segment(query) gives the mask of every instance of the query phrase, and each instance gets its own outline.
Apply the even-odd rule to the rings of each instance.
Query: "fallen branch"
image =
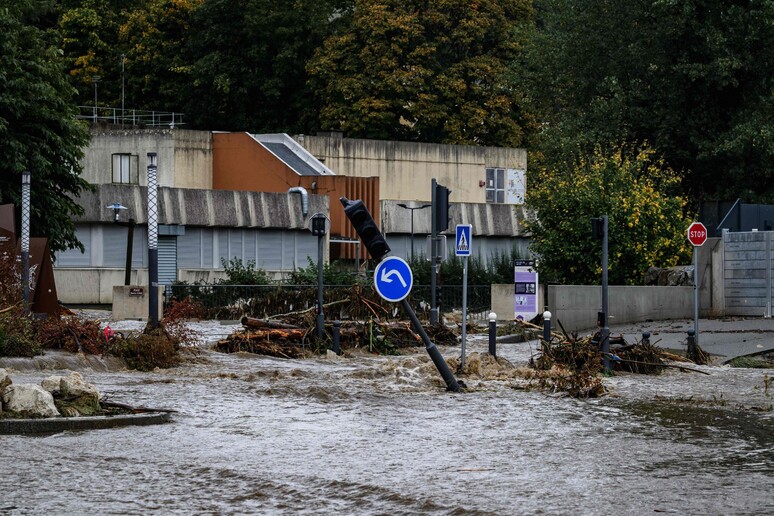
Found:
[[[266,320],[274,319],[283,317],[287,317],[297,315],[305,314],[317,309],[317,305],[316,304],[308,308],[300,311],[292,312],[270,316]],[[341,300],[335,301],[325,304],[323,304],[323,308],[345,303],[349,302],[349,299],[345,299]]]
[[[672,364],[659,364],[633,360],[625,359],[611,355],[611,358],[615,361],[625,362],[630,363],[642,365],[646,365],[654,367],[668,367],[695,372],[707,375],[710,375],[710,373],[696,369],[691,368],[680,365]]]

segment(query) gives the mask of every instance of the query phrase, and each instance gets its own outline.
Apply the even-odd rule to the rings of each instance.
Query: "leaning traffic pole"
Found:
[[[350,200],[342,196],[340,199],[346,215],[371,256],[377,263],[382,261],[385,255],[389,253],[390,249],[369,211],[361,200]],[[460,386],[440,352],[425,331],[411,306],[405,298],[406,292],[404,292],[401,302],[404,309],[408,314],[414,328],[420,336],[425,344],[426,350],[444,380],[448,391],[459,392]]]

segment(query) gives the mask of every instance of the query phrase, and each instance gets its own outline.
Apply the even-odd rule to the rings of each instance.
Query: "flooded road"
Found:
[[[649,513],[774,514],[774,383],[767,391],[766,370],[706,367],[712,376],[669,370],[659,376],[622,375],[604,380],[612,394],[596,400],[578,400],[521,388],[510,379],[463,378],[471,390],[451,395],[421,347],[414,354],[397,357],[376,357],[360,354],[340,359],[283,360],[244,354],[224,355],[208,351],[180,368],[152,373],[82,371],[85,377],[113,401],[178,410],[172,424],[37,436],[0,437],[0,514],[142,514],[152,511],[167,514],[523,514],[636,514]],[[500,345],[497,353],[517,365],[526,364],[533,347],[526,343]],[[11,372],[15,383],[36,382],[52,372]],[[470,337],[468,353],[487,351],[484,337]],[[460,353],[452,348],[440,348],[447,359]]]

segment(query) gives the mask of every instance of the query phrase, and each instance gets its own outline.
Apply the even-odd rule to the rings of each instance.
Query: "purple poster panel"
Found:
[[[515,307],[514,311],[516,320],[530,320],[538,314],[538,302],[537,298],[538,280],[538,274],[530,267],[515,267],[515,293],[514,297]]]

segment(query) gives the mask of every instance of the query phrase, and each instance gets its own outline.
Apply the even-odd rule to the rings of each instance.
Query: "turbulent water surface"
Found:
[[[286,360],[248,355],[223,355],[207,351],[182,367],[153,373],[81,371],[83,375],[113,401],[178,410],[172,423],[154,426],[0,438],[0,514],[280,513],[407,514],[507,514],[530,513],[637,514],[654,512],[724,514],[774,513],[774,420],[771,409],[774,384],[768,389],[766,371],[704,366],[711,376],[670,370],[659,376],[622,375],[604,380],[612,394],[596,400],[578,400],[516,387],[514,380],[465,378],[469,392],[449,394],[422,348],[415,354],[396,357],[375,357],[359,353],[343,359]],[[531,353],[530,343],[499,345],[498,353],[516,365],[525,364]],[[38,382],[52,371],[11,371],[15,383]],[[467,352],[486,351],[484,339],[471,337]],[[460,354],[458,349],[442,348],[446,358]],[[210,334],[229,330],[211,326]]]

